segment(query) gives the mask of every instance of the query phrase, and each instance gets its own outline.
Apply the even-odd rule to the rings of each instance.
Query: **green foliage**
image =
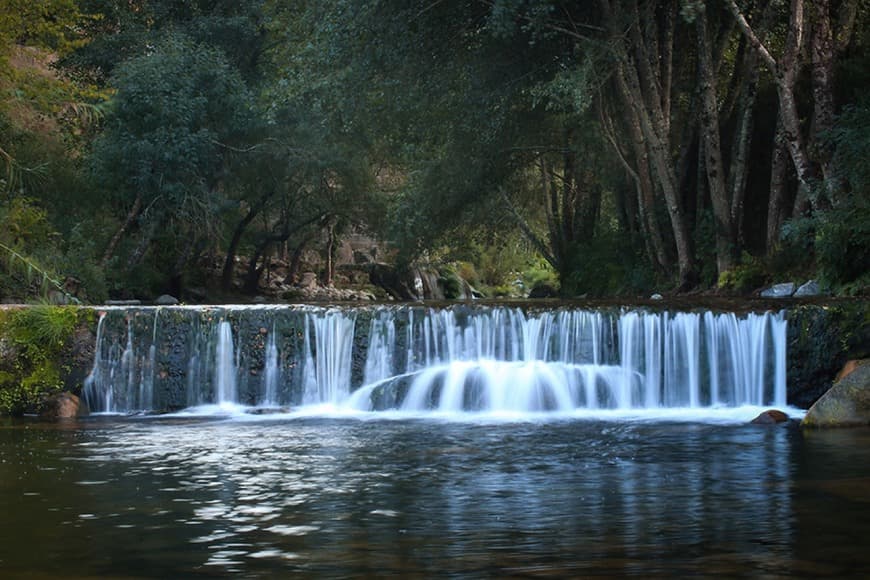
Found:
[[[566,276],[562,279],[561,292],[562,296],[608,296],[624,294],[647,294],[655,288],[655,280],[645,256],[624,232],[605,229],[589,242],[576,245],[572,250],[571,268]]]
[[[763,261],[744,252],[742,256],[740,264],[731,270],[720,274],[718,280],[718,289],[741,294],[746,294],[761,287],[767,280],[765,265]]]
[[[80,11],[79,3],[75,0],[43,0],[36,2],[29,0],[0,0],[0,40],[4,43],[11,42],[47,48],[59,53],[63,53],[82,45],[85,40],[81,37],[79,25],[85,16]]]
[[[141,206],[136,224],[139,228],[138,240],[124,248],[127,253],[136,255],[130,265],[134,268],[141,264],[145,252],[153,245],[152,259],[160,260],[151,267],[166,278],[184,266],[197,241],[220,236],[222,214],[228,207],[227,192],[222,187],[244,136],[251,128],[250,95],[237,70],[230,66],[222,52],[208,46],[198,44],[180,34],[169,34],[158,40],[150,53],[127,61],[119,67],[113,80],[117,88],[105,121],[106,129],[94,145],[90,161],[91,175],[104,191],[111,192],[110,207],[122,217],[135,205]]]
[[[27,354],[36,357],[46,351],[56,352],[63,347],[66,341],[74,330],[78,320],[77,309],[73,307],[39,305],[18,309],[13,311],[7,323],[6,330],[13,341],[24,347]]]
[[[830,136],[835,149],[835,166],[840,172],[838,176],[846,190],[838,192],[835,204],[810,216],[791,220],[783,228],[784,247],[781,258],[795,270],[815,269],[822,283],[843,294],[862,294],[867,292],[870,282],[867,266],[870,261],[870,170],[867,160],[870,155],[870,102],[865,98],[858,103],[845,108]]]
[[[462,295],[463,286],[462,281],[456,272],[452,268],[446,267],[439,268],[439,282],[444,292],[445,298],[450,300],[460,298]]]
[[[560,286],[559,274],[546,261],[538,259],[535,263],[525,269],[521,273],[521,279],[524,289],[530,290],[540,285],[546,285],[558,289]]]
[[[44,299],[50,291],[58,292],[69,300],[76,301],[73,297],[69,296],[58,276],[51,268],[42,264],[35,254],[51,255],[55,250],[54,239],[56,235],[48,221],[46,212],[31,199],[23,198],[15,198],[7,207],[0,206],[0,290],[21,297],[29,296],[33,285]]]
[[[9,343],[4,349],[17,353],[11,368],[0,368],[0,414],[17,414],[35,410],[44,395],[63,388],[60,363],[61,355],[83,314],[73,307],[39,305],[14,310],[0,311],[0,337]]]

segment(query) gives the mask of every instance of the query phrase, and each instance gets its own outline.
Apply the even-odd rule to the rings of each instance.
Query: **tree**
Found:
[[[125,210],[126,216],[103,258],[106,263],[111,258],[122,235],[135,226],[137,240],[126,259],[129,266],[137,266],[153,243],[161,243],[171,250],[171,276],[178,276],[193,256],[197,244],[214,236],[220,229],[220,213],[226,209],[225,179],[234,159],[234,150],[245,145],[245,137],[251,126],[250,94],[237,71],[228,64],[222,53],[173,33],[163,38],[150,54],[132,59],[120,66],[113,80],[117,90],[105,123],[105,130],[95,144],[92,156],[92,167],[96,176],[113,195],[112,203]]]

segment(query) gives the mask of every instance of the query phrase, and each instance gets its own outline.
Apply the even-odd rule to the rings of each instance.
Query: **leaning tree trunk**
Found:
[[[749,42],[758,53],[762,61],[774,76],[779,101],[783,140],[787,147],[798,178],[799,185],[792,215],[800,215],[812,203],[808,196],[815,174],[814,168],[808,155],[806,141],[802,134],[795,91],[795,84],[800,65],[799,58],[805,26],[804,0],[792,0],[788,32],[785,49],[779,61],[775,59],[753,30],[734,0],[725,0],[735,18],[739,27]]]
[[[249,208],[247,213],[237,225],[230,240],[226,253],[221,279],[221,286],[224,291],[230,290],[234,273],[236,254],[243,235],[249,225],[260,213],[264,208],[268,200],[272,195],[272,191],[261,197],[255,204]]]
[[[142,208],[142,200],[141,195],[137,194],[133,205],[123,222],[110,241],[100,261],[100,267],[104,269],[113,256],[116,250],[118,245],[126,232],[139,216]]]

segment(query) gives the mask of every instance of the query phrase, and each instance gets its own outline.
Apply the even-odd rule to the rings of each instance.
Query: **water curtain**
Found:
[[[366,411],[394,409],[417,412],[558,412],[580,409],[646,409],[785,404],[786,319],[783,312],[748,313],[562,309],[529,311],[498,306],[325,308],[309,306],[110,308],[99,319],[94,366],[85,386],[85,397],[93,410],[107,412],[161,411],[206,404],[232,404],[267,407],[321,405]]]

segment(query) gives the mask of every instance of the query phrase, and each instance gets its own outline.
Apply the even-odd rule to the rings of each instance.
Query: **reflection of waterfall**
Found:
[[[174,408],[205,403],[300,404],[333,404],[361,410],[399,409],[418,412],[427,410],[523,413],[583,409],[643,409],[785,404],[786,321],[783,313],[749,313],[679,312],[558,310],[525,312],[520,308],[459,306],[439,309],[416,307],[325,308],[291,307],[162,308],[159,327],[156,308],[109,309],[98,325],[98,348],[84,394],[93,409],[104,411]]]

